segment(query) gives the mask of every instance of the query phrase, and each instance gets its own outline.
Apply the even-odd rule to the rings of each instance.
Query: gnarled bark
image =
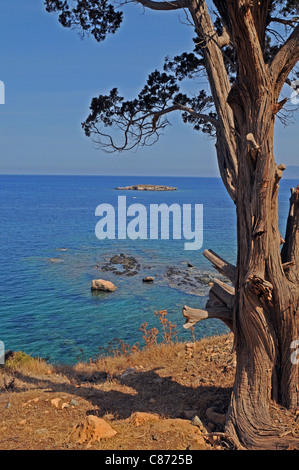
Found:
[[[299,337],[298,228],[298,200],[297,191],[292,193],[288,226],[283,249],[281,255],[281,237],[278,221],[278,198],[279,182],[284,168],[278,167],[274,161],[273,140],[279,78],[272,72],[277,67],[275,60],[271,74],[264,61],[260,41],[260,31],[255,28],[256,19],[247,2],[228,0],[227,7],[230,19],[230,33],[236,47],[240,62],[239,79],[228,93],[227,101],[233,113],[235,133],[230,134],[230,139],[235,139],[235,154],[237,158],[237,178],[234,197],[237,214],[238,256],[235,271],[232,266],[210,251],[204,253],[218,271],[228,276],[235,286],[233,291],[218,281],[213,285],[205,312],[196,313],[185,308],[185,315],[191,321],[214,315],[223,320],[228,311],[232,312],[231,327],[233,331],[237,361],[235,381],[229,410],[227,416],[226,431],[234,440],[237,445],[247,448],[268,449],[287,448],[290,443],[299,449],[299,443],[287,438],[282,440],[270,417],[269,404],[272,399],[290,408],[298,407],[298,366],[291,362],[291,343]],[[288,59],[285,52],[280,54],[285,65],[294,59]],[[224,310],[213,310],[215,300],[221,303],[216,307]]]
[[[279,433],[271,421],[269,410],[269,402],[273,399],[289,408],[296,408],[298,404],[298,366],[291,361],[291,342],[298,339],[299,327],[298,262],[298,247],[299,199],[297,190],[292,190],[290,210],[284,246],[281,253],[281,237],[278,226],[277,188],[276,167],[273,152],[273,127],[269,126],[267,142],[261,138],[264,133],[261,117],[257,115],[254,120],[248,120],[248,128],[252,128],[260,143],[254,165],[245,164],[251,159],[251,150],[248,146],[248,142],[241,145],[240,151],[244,160],[240,170],[237,201],[238,260],[236,272],[231,265],[209,250],[205,254],[217,270],[235,280],[235,289],[217,280],[210,292],[210,301],[218,298],[223,308],[215,311],[207,309],[206,319],[213,316],[225,321],[228,312],[232,312],[232,329],[234,333],[237,362],[235,381],[230,407],[227,416],[226,432],[232,437],[237,445],[255,449],[271,449],[286,448],[290,445],[299,448],[299,442],[292,438],[280,438]],[[203,319],[204,315],[185,308],[185,314],[190,320]],[[271,102],[268,107],[271,122]],[[244,142],[246,142],[246,129],[244,129]],[[267,158],[262,158],[265,151]]]

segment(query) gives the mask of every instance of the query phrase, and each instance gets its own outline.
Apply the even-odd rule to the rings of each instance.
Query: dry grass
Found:
[[[53,368],[52,366],[48,364],[45,360],[38,358],[34,358],[27,354],[21,351],[11,353],[5,362],[4,370],[9,371],[16,372],[20,372],[30,374],[39,375],[48,374],[52,372]]]
[[[226,336],[195,343],[191,353],[184,343],[162,343],[121,355],[116,352],[113,357],[104,356],[93,362],[53,368],[50,373],[49,366],[40,361],[22,354],[15,355],[0,372],[0,407],[1,411],[0,426],[0,449],[66,449],[70,446],[69,438],[72,428],[91,413],[108,420],[118,433],[113,439],[102,441],[92,448],[105,449],[162,449],[166,450],[187,449],[190,444],[187,429],[180,432],[177,426],[168,425],[167,420],[187,419],[184,413],[193,410],[205,424],[209,424],[205,414],[206,409],[213,404],[220,412],[225,411],[228,405],[234,369],[223,372],[222,363],[217,365],[218,353],[225,365],[231,357],[231,338]],[[152,424],[148,423],[140,427],[134,426],[128,419],[136,411],[156,414],[160,417],[161,423]],[[51,401],[60,397],[61,403],[68,404],[74,399],[78,402],[78,406],[68,406],[58,410],[51,405]],[[219,368],[220,377],[216,376],[216,368]],[[186,422],[190,422],[190,416]]]
[[[181,418],[190,423],[192,416],[197,415],[209,431],[223,431],[221,425],[213,423],[207,418],[206,411],[211,406],[219,413],[227,413],[235,372],[235,358],[232,352],[233,336],[228,334],[187,344],[177,342],[174,334],[171,342],[166,340],[161,344],[149,341],[144,348],[127,348],[124,344],[114,345],[112,356],[103,355],[96,360],[71,366],[50,367],[45,362],[20,353],[14,354],[0,370],[0,449],[66,449],[71,446],[69,437],[74,426],[91,414],[106,419],[117,432],[116,436],[93,445],[93,449],[126,450],[137,449],[165,450],[188,449],[192,447],[187,429],[179,425]],[[299,417],[278,407],[272,406],[273,419],[280,424],[284,433],[291,431],[299,436]],[[156,423],[147,423],[139,427],[134,426],[129,418],[136,412],[151,413],[160,416],[160,421]],[[52,400],[59,398],[64,406],[53,407]],[[167,316],[163,314],[161,318],[167,326]],[[74,399],[76,404],[70,405]]]

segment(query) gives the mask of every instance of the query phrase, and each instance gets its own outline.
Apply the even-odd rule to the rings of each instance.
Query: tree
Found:
[[[83,124],[84,132],[107,151],[121,151],[141,145],[152,145],[167,125],[169,113],[180,111],[185,122],[215,138],[220,173],[225,186],[236,206],[238,253],[236,267],[211,251],[204,252],[216,268],[230,279],[232,285],[217,281],[211,289],[206,311],[185,307],[183,311],[189,326],[206,317],[220,318],[232,329],[237,360],[235,381],[227,417],[225,434],[235,445],[247,448],[287,449],[290,444],[299,448],[299,443],[287,437],[281,439],[270,418],[269,405],[271,399],[287,408],[294,409],[298,406],[299,390],[298,365],[291,361],[292,345],[299,337],[299,188],[292,190],[285,240],[280,235],[278,220],[278,190],[285,166],[276,164],[273,149],[274,125],[277,117],[285,120],[287,99],[282,97],[283,86],[292,85],[292,77],[299,77],[295,68],[299,58],[299,0],[215,0],[208,5],[205,0],[175,0],[171,1],[135,0],[146,8],[162,11],[183,10],[189,23],[193,24],[196,34],[194,51],[172,58],[166,58],[164,72],[154,71],[136,100],[126,101],[115,88],[106,96],[100,95],[92,100],[89,116]],[[116,10],[130,1],[126,0],[117,7],[105,0],[45,0],[48,12],[59,12],[59,20],[63,26],[79,28],[82,34],[90,33],[100,42],[110,33],[115,33],[121,23],[123,12]],[[180,92],[180,82],[187,77],[191,79],[202,73],[207,79],[210,93],[202,89],[194,98]],[[116,130],[121,133],[121,141],[117,140]]]

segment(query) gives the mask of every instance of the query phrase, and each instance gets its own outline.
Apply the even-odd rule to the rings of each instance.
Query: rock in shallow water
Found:
[[[126,255],[122,253],[111,258],[110,258],[109,262],[101,267],[101,271],[110,271],[117,275],[133,276],[137,274],[140,269],[140,265],[134,257]]]
[[[143,278],[143,282],[146,283],[153,283],[154,281],[154,277],[152,277],[148,276],[148,277]]]
[[[112,282],[101,279],[96,279],[98,280],[93,280],[92,283],[91,290],[94,291],[112,292],[116,290],[118,288]]]
[[[188,269],[182,269],[175,267],[167,267],[166,271],[164,276],[170,287],[177,289],[186,293],[203,296],[208,294],[208,284],[213,278],[207,273],[194,268],[192,270]]]

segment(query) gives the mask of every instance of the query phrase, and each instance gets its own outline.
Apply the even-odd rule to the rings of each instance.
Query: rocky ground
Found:
[[[212,433],[223,431],[224,415],[228,406],[235,369],[235,359],[232,353],[232,335],[224,335],[185,345],[181,343],[168,345],[164,344],[125,356],[103,358],[94,363],[55,367],[21,354],[11,357],[0,370],[0,449],[47,449],[152,450],[179,450],[228,449],[227,443]],[[296,413],[291,413],[272,405],[271,412],[274,420],[281,428],[281,433],[291,433],[299,437],[299,424]]]

